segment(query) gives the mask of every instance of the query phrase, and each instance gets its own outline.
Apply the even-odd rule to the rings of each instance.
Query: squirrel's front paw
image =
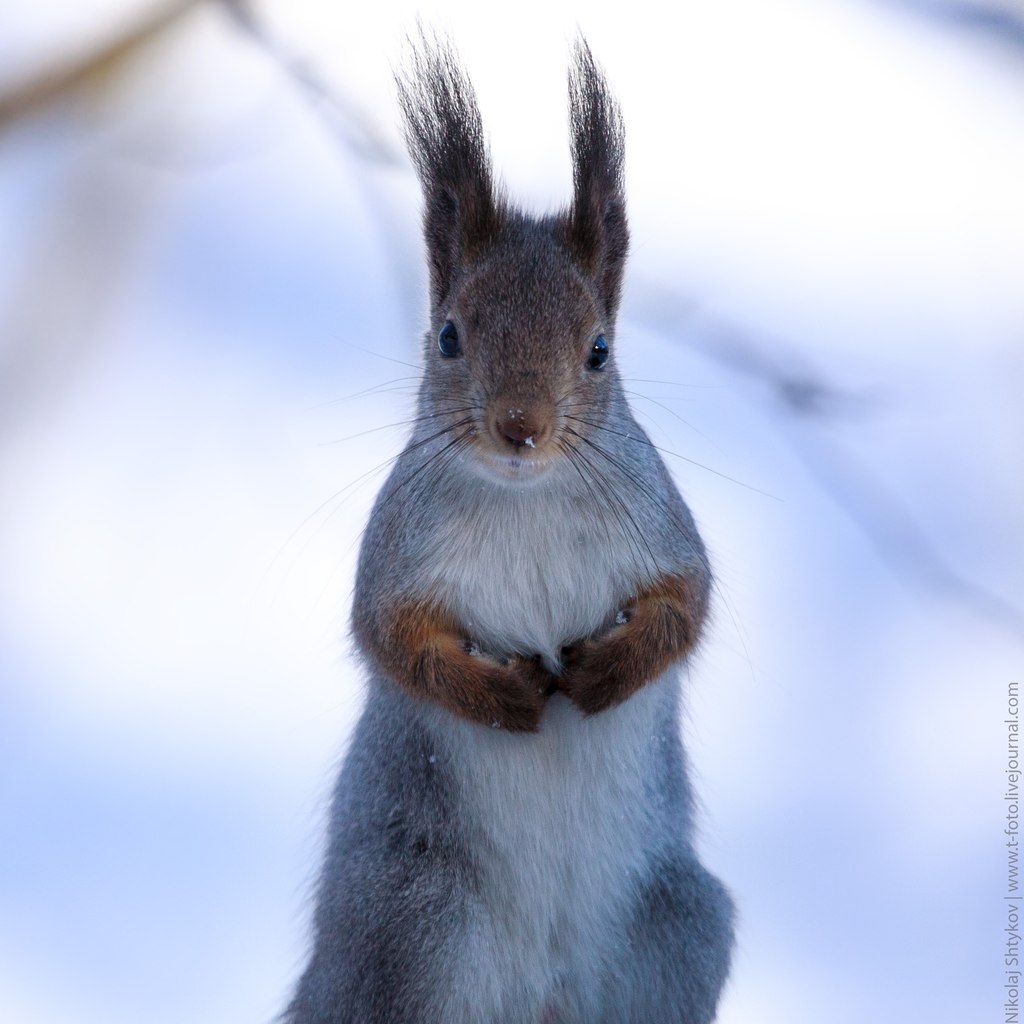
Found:
[[[475,645],[466,644],[464,648],[470,659],[471,670],[462,677],[464,698],[454,710],[462,716],[493,728],[516,732],[534,732],[538,729],[548,697],[552,691],[556,680],[544,667],[539,658],[516,657],[508,660],[498,661],[481,653]]]
[[[703,616],[703,597],[686,576],[668,576],[657,581],[616,613],[614,623],[608,631],[563,650],[562,657],[565,673],[561,680],[561,688],[585,714],[594,714],[625,701],[644,685],[656,678],[675,661],[686,655],[695,643]]]
[[[617,627],[602,637],[585,640],[563,650],[562,658],[565,671],[559,682],[560,689],[587,715],[596,714],[625,700],[646,680],[635,681],[635,672],[627,675],[621,654],[621,645],[610,641],[620,631]]]

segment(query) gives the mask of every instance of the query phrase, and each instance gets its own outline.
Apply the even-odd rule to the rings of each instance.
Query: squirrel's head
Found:
[[[434,414],[464,425],[463,437],[485,469],[505,478],[523,481],[540,477],[602,419],[617,390],[613,340],[628,241],[623,185],[623,127],[621,115],[585,42],[577,41],[568,82],[574,193],[567,211],[536,219],[513,207],[495,183],[473,88],[448,45],[423,41],[399,86],[408,146],[423,188],[425,237],[430,275],[431,323],[426,339],[425,394]]]

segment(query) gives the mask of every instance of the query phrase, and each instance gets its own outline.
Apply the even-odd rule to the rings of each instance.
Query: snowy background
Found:
[[[840,1024],[917,1019],[946,1024],[998,1019],[1003,999],[1005,697],[1024,672],[1024,413],[1024,10],[1015,2],[779,0],[571,5],[558,0],[495,8],[482,5],[263,3],[245,24],[219,3],[46,2],[0,8],[0,1020],[17,1024],[233,1024],[271,1021],[301,966],[327,793],[363,694],[344,639],[356,543],[381,475],[403,440],[424,313],[416,185],[401,155],[391,73],[417,15],[452,34],[476,83],[498,170],[524,204],[546,211],[570,195],[563,77],[576,25],[585,31],[624,107],[633,247],[618,352],[642,421],[663,448],[708,542],[720,579],[714,628],[691,674],[687,729],[703,805],[703,858],[733,889],[741,910],[738,955],[720,1014],[721,1024]]]

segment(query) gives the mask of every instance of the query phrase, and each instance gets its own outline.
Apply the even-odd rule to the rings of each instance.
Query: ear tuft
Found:
[[[495,194],[492,170],[475,93],[449,41],[436,38],[429,40],[421,27],[419,42],[412,42],[406,73],[396,76],[408,150],[420,178],[424,199],[424,231],[430,266],[432,299],[435,309],[442,304],[459,269],[471,263],[481,250],[495,240],[505,219],[503,202]]]
[[[628,248],[628,235],[624,191],[624,126],[621,112],[585,40],[580,36],[575,43],[569,77],[569,108],[574,187],[572,206],[563,223],[564,239],[570,251],[599,288],[610,320],[615,315],[620,300],[623,271]]]

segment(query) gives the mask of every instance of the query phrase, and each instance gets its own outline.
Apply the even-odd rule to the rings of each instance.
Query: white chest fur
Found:
[[[472,498],[464,507],[453,507],[445,529],[436,537],[436,556],[429,563],[440,568],[435,583],[471,637],[491,654],[542,654],[556,664],[561,645],[591,634],[612,623],[619,604],[629,595],[638,577],[636,551],[619,531],[602,528],[591,500],[584,510],[555,481],[519,489],[493,487],[473,489]]]

